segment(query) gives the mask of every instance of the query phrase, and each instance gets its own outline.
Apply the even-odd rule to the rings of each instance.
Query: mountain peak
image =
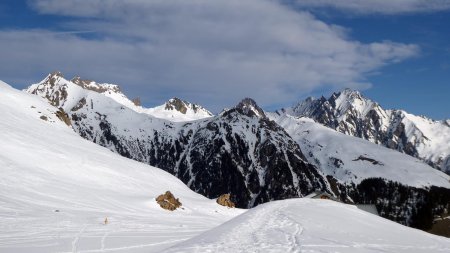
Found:
[[[259,117],[265,118],[266,116],[264,112],[257,104],[253,99],[249,98],[245,98],[240,102],[239,102],[235,108],[236,109],[240,111],[242,113],[250,117],[256,116]]]
[[[50,73],[49,76],[50,77],[64,77],[62,73],[59,71],[54,71]]]
[[[188,107],[191,104],[187,102],[180,99],[176,97],[174,97],[170,99],[165,103],[165,110],[175,110],[181,112],[182,114],[186,114]]]
[[[333,94],[334,97],[339,97],[344,96],[342,97],[352,98],[365,99],[364,97],[359,91],[348,88],[345,88],[345,89],[339,92]]]

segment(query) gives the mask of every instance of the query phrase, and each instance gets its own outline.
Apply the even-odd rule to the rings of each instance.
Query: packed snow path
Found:
[[[425,253],[438,252],[450,252],[450,239],[432,235],[422,231],[410,228],[360,210],[353,206],[339,203],[329,200],[305,199],[290,199],[292,200],[275,201],[261,205],[207,232],[171,248],[165,252],[353,252],[357,253],[364,252],[390,252],[394,253],[405,252],[421,252]]]

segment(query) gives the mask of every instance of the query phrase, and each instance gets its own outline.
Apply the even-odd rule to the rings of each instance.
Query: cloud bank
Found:
[[[345,11],[349,11],[354,13],[363,14],[377,13],[380,14],[393,14],[414,13],[418,13],[440,11],[450,10],[450,1],[446,0],[340,0],[296,0],[295,4],[301,7],[314,8],[319,8],[328,7]]]
[[[148,103],[157,103],[172,96],[178,96],[204,105],[216,111],[225,106],[229,106],[246,96],[252,97],[265,106],[277,104],[290,104],[306,93],[318,88],[331,87],[338,89],[346,87],[355,88],[365,88],[369,86],[364,76],[377,71],[385,65],[398,62],[418,54],[419,48],[415,45],[386,41],[363,43],[351,39],[344,28],[322,22],[308,12],[296,11],[275,1],[255,0],[220,0],[216,1],[202,0],[183,1],[179,0],[157,0],[153,1],[135,0],[92,0],[88,1],[76,0],[61,1],[53,0],[41,0],[31,2],[34,9],[42,14],[72,17],[56,32],[47,30],[0,30],[0,54],[6,63],[0,70],[0,78],[17,82],[36,81],[37,75],[55,70],[96,80],[118,83],[132,96],[139,95]],[[88,33],[66,32],[60,31],[89,31]]]

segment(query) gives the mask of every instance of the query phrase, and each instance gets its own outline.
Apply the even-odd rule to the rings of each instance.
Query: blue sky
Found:
[[[397,108],[436,119],[450,118],[450,27],[450,0],[346,1],[318,0],[281,0],[215,1],[199,0],[195,1],[93,0],[89,1],[75,0],[62,1],[50,0],[23,1],[8,0],[0,2],[0,53],[3,63],[0,69],[0,79],[20,89],[40,80],[50,71],[59,70],[69,79],[76,75],[101,82],[118,83],[129,97],[140,96],[146,106],[157,105],[174,96],[198,103],[216,112],[222,108],[231,106],[245,96],[253,98],[266,109],[272,110],[291,105],[311,95],[320,96],[348,87],[357,89],[386,108]]]

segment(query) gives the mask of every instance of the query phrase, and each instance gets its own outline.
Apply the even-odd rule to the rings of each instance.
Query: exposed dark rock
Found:
[[[55,114],[58,118],[59,119],[65,123],[66,125],[71,126],[71,121],[68,114],[61,108],[59,108],[59,110],[55,112]]]
[[[359,156],[359,157],[351,161],[367,161],[373,164],[374,165],[378,165],[382,166],[384,165],[383,163],[376,160],[372,158],[367,157],[362,155]]]
[[[165,109],[168,110],[175,110],[181,112],[182,114],[186,114],[187,110],[186,102],[181,100],[181,99],[175,97],[175,98],[170,99],[166,104]]]
[[[139,106],[141,106],[141,99],[138,97],[135,98],[130,101],[132,101],[134,105]]]

